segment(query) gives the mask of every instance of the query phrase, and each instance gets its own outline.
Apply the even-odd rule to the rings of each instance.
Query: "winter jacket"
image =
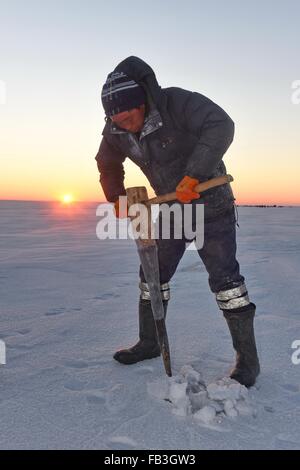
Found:
[[[117,66],[115,71],[122,71],[144,88],[147,98],[146,115],[143,128],[139,136],[119,128],[108,118],[102,133],[103,137],[96,158],[97,163],[100,174],[100,181],[107,200],[113,202],[121,195],[125,195],[123,162],[128,157],[139,166],[149,181],[156,194],[160,195],[175,191],[177,185],[185,175],[197,178],[202,182],[213,177],[226,174],[226,169],[222,159],[233,139],[234,133],[234,123],[223,109],[202,94],[185,90],[177,87],[161,88],[158,83],[152,68],[139,58],[132,56],[126,59]],[[217,187],[203,193],[200,198],[192,203],[205,204],[205,216],[214,217],[232,207],[234,199],[230,184]]]

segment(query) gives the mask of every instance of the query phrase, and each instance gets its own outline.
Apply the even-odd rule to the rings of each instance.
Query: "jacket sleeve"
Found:
[[[126,157],[121,154],[118,150],[107,141],[106,137],[103,137],[99,150],[95,158],[97,162],[98,169],[100,173],[100,182],[107,200],[110,202],[116,201],[120,195],[126,195],[124,184],[124,176],[125,174],[123,164]]]
[[[226,152],[233,140],[234,134],[234,122],[223,109],[209,99],[198,93],[192,93],[186,104],[184,117],[187,130],[198,137],[198,142],[194,148],[187,162],[186,175],[197,178],[201,181],[207,179],[211,176]]]

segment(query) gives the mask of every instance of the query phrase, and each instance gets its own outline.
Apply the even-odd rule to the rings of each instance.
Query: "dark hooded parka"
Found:
[[[177,87],[161,88],[151,67],[138,57],[130,56],[116,67],[115,71],[123,72],[143,87],[147,97],[146,114],[143,128],[138,136],[119,128],[108,118],[103,131],[103,137],[96,158],[100,176],[100,181],[108,201],[113,202],[121,195],[125,195],[123,163],[127,157],[139,166],[149,181],[156,194],[160,195],[175,191],[178,184],[185,175],[196,178],[202,182],[214,177],[226,174],[226,169],[222,158],[233,140],[234,132],[234,122],[222,108],[200,93],[188,91]],[[200,199],[192,203],[205,204],[205,216],[209,218],[217,216],[232,207],[234,199],[230,185],[226,184],[209,190],[202,194]]]

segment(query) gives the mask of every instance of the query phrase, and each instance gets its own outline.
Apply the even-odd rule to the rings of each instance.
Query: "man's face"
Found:
[[[140,106],[142,107],[132,109],[128,111],[125,111],[110,117],[113,123],[115,123],[119,127],[130,132],[135,133],[141,131],[144,123],[145,111],[145,105]]]

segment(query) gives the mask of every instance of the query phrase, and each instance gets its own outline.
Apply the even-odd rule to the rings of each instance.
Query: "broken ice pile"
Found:
[[[227,377],[210,384],[206,385],[200,373],[196,371],[190,366],[184,366],[178,375],[170,379],[169,384],[167,400],[173,404],[175,413],[180,416],[193,415],[195,419],[203,423],[208,424],[219,422],[225,417],[234,418],[240,415],[250,415],[254,416],[255,413],[249,397],[247,388],[235,381]]]

